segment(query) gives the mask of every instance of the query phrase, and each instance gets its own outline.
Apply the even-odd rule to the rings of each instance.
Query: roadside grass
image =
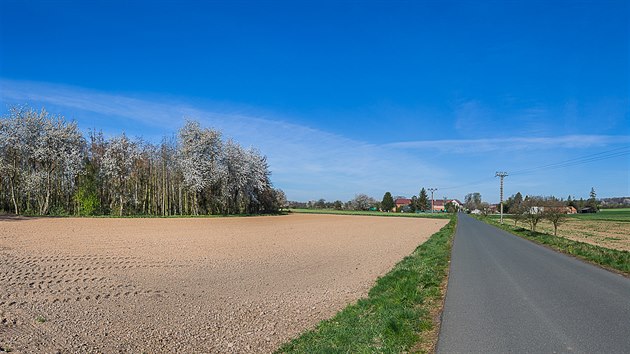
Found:
[[[605,268],[620,272],[626,275],[630,275],[630,252],[622,250],[611,249],[548,234],[539,232],[533,232],[527,229],[510,225],[511,220],[505,220],[505,224],[500,224],[495,218],[480,218],[479,219],[513,234],[546,246],[563,253],[571,255],[589,262],[597,264]]]
[[[390,272],[377,280],[375,285],[369,292],[368,296],[342,310],[331,319],[320,322],[316,328],[285,344],[276,353],[370,353],[374,352],[395,353],[415,351],[428,352],[433,351],[437,337],[438,326],[434,325],[434,316],[441,309],[444,295],[444,285],[448,270],[452,240],[456,224],[456,217],[452,217],[449,223],[396,265]]]
[[[322,214],[356,215],[373,216],[400,217],[409,217],[432,218],[438,218],[445,219],[450,218],[453,214],[445,213],[401,213],[391,212],[369,211],[354,211],[346,210],[324,209],[293,209],[289,209],[290,212],[299,213]]]

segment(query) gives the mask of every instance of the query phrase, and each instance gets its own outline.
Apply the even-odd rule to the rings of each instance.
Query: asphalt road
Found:
[[[439,353],[630,353],[630,279],[626,278],[553,251],[505,232],[460,213],[453,249],[451,268],[442,325],[437,348]]]

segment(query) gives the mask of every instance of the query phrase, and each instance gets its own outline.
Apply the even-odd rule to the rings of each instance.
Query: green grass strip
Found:
[[[408,351],[419,343],[429,340],[422,335],[429,333],[434,326],[430,311],[441,305],[441,286],[447,274],[449,263],[451,245],[457,219],[453,217],[450,222],[421,245],[411,254],[398,263],[389,273],[378,279],[374,287],[370,290],[367,298],[360,299],[357,303],[348,306],[331,319],[320,322],[316,329],[306,332],[299,337],[281,347],[277,353],[398,353]]]
[[[324,209],[295,209],[293,208],[288,211],[296,213],[319,214],[327,214],[350,215],[378,216],[395,217],[408,217],[431,218],[436,218],[447,219],[453,216],[453,214],[447,213],[403,213],[391,212],[369,211],[356,211],[346,210]]]
[[[509,225],[509,221],[502,225],[498,221],[488,218],[481,218],[479,219],[513,234],[543,245],[549,246],[553,249],[602,266],[608,268],[630,275],[630,252],[626,251],[606,248],[545,233],[533,232],[527,229],[520,227],[516,227]]]

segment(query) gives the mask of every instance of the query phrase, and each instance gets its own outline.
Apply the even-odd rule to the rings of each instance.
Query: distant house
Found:
[[[591,206],[586,207],[582,208],[579,211],[579,213],[596,213],[597,211],[597,209]]]
[[[394,211],[405,206],[411,205],[412,201],[411,199],[403,198],[398,198],[394,200],[395,206],[395,207]]]
[[[530,208],[530,213],[534,213],[535,214],[543,212],[547,209],[547,210],[551,209],[552,210],[557,210],[566,214],[576,214],[577,212],[576,208],[572,206],[562,207],[564,206],[534,206]],[[583,208],[586,209],[588,208]]]
[[[446,204],[451,203],[455,205],[458,210],[462,209],[462,204],[459,200],[455,199],[437,199],[433,201],[433,211],[438,212],[444,212],[446,207]]]

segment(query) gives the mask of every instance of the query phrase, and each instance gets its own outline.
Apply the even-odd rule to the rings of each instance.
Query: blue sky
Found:
[[[499,202],[497,171],[518,172],[506,178],[505,193],[586,197],[593,186],[601,197],[630,196],[630,6],[628,1],[228,1],[223,2],[173,1],[0,1],[0,6],[0,109],[4,115],[11,104],[29,103],[77,121],[83,130],[101,129],[110,136],[124,132],[155,141],[178,130],[185,118],[194,118],[206,125],[216,127],[245,146],[254,145],[268,156],[273,182],[293,200],[349,200],[357,193],[366,193],[380,199],[385,191],[407,196],[416,195],[421,187],[438,187],[437,197],[462,198],[469,192],[480,192],[485,201]],[[537,168],[568,160],[564,165]]]

